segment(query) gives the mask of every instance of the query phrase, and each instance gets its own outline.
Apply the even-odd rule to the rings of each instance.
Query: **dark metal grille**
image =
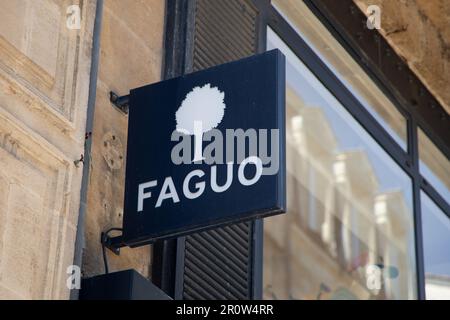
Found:
[[[195,24],[194,43],[193,66],[193,70],[199,70],[216,65],[236,60],[254,54],[257,50],[256,29],[257,11],[250,2],[241,0],[229,0],[225,1],[209,0],[198,0],[195,11]]]
[[[185,242],[183,284],[183,299],[247,299],[252,298],[252,256],[253,222],[246,222],[196,234],[186,237]],[[239,59],[257,53],[257,10],[250,1],[240,0],[197,0],[195,10],[194,41],[192,67],[194,71]]]
[[[251,227],[250,223],[243,223],[192,235],[186,238],[185,248],[184,299],[248,299],[250,296],[249,282],[250,274],[249,258],[251,254]]]

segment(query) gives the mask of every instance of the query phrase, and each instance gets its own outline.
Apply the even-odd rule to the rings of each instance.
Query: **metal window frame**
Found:
[[[446,157],[450,159],[450,137],[449,115],[407,65],[394,51],[377,30],[370,30],[364,27],[367,18],[351,0],[337,1],[303,0],[307,6],[392,102],[407,121],[408,150],[404,151],[361,103],[313,51],[289,23],[282,16],[274,6],[270,8],[268,27],[272,28],[275,32],[315,75],[318,79],[342,104],[357,121],[411,178],[412,184],[417,282],[418,299],[425,300],[425,285],[420,191],[424,191],[450,219],[450,205],[422,175],[419,170],[418,130],[419,126],[429,138],[443,153]],[[375,45],[380,45],[384,53],[389,52],[390,64],[380,65],[379,50],[373,50]]]

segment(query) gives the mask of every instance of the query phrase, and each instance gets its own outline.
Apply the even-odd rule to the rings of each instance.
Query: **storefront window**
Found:
[[[407,149],[407,123],[405,118],[397,109],[393,104],[383,93],[358,64],[339,43],[334,37],[317,19],[314,15],[302,1],[294,0],[272,0],[273,4],[296,31],[302,37],[321,59],[347,87],[352,93],[400,146],[405,150]]]
[[[425,276],[425,290],[427,299],[450,299],[450,219],[424,192],[421,193],[422,213],[422,224],[424,252]]]
[[[287,188],[288,214],[266,219],[264,235],[264,299],[415,299],[417,293],[412,204],[412,183],[409,177],[346,110],[277,35],[269,28],[268,33],[268,50],[278,47],[286,56],[287,95],[286,100]]]
[[[418,134],[420,165],[420,172],[436,190],[440,193],[442,197],[448,201],[450,201],[450,162],[430,139],[425,134],[420,128]]]

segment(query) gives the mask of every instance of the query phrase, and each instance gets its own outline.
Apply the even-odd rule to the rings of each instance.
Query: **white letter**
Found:
[[[174,203],[178,203],[180,201],[174,185],[173,181],[171,177],[167,177],[164,182],[155,207],[156,208],[160,207],[163,201],[172,198]],[[167,189],[169,189],[169,191],[167,194]]]
[[[81,271],[79,266],[73,265],[67,266],[66,273],[70,275],[67,279],[66,282],[67,287],[71,290],[74,289],[78,289],[78,291],[81,287]]]
[[[262,174],[263,168],[261,159],[255,156],[253,156],[246,158],[240,165],[238,171],[238,178],[241,184],[245,186],[250,186],[256,183],[260,178]],[[256,171],[255,175],[252,179],[248,180],[245,176],[244,174],[245,166],[249,163],[253,163],[256,167]]]
[[[199,178],[203,177],[205,173],[201,170],[194,170],[186,176],[186,177],[183,184],[183,192],[186,198],[190,199],[194,199],[199,197],[204,192],[205,188],[205,182],[199,182],[195,184],[195,188],[198,190],[195,192],[191,192],[189,189],[189,183],[192,177],[194,176],[198,176]]]
[[[227,167],[227,179],[225,185],[221,186],[218,186],[217,181],[217,166],[212,166],[211,169],[211,187],[214,192],[219,193],[226,191],[231,185],[233,178],[233,162],[228,162]]]
[[[157,185],[157,181],[156,180],[145,183],[139,184],[138,189],[138,212],[142,212],[143,210],[143,200],[151,197],[151,192],[144,193],[144,190],[147,188],[154,187]]]

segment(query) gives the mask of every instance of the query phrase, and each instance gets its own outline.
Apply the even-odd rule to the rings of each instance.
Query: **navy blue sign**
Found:
[[[137,246],[160,239],[179,236],[223,225],[286,212],[285,186],[285,58],[277,49],[269,52],[180,77],[135,89],[130,92],[130,102],[123,233],[123,242],[130,246]]]

